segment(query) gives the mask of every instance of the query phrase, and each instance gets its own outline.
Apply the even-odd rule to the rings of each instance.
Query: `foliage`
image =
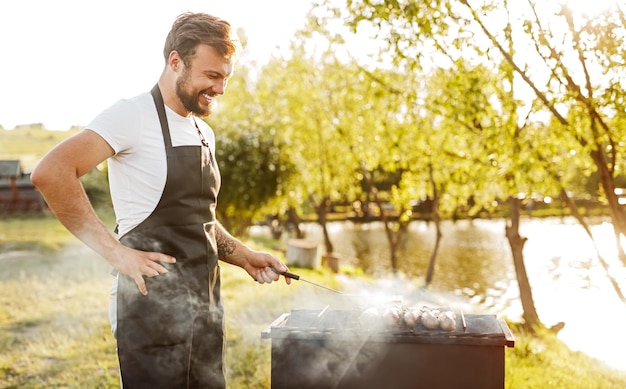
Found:
[[[340,64],[318,60],[311,56],[306,55],[303,48],[295,48],[296,52],[289,60],[282,64],[278,60],[265,67],[259,82],[259,93],[264,96],[272,96],[275,103],[272,108],[280,124],[277,136],[284,139],[289,151],[289,156],[296,169],[297,174],[290,182],[288,204],[300,208],[303,200],[313,199],[316,203],[327,197],[331,200],[341,200],[354,197],[355,189],[354,153],[350,148],[350,135],[342,132],[342,126],[345,120],[354,120],[353,116],[344,118],[339,115],[349,114],[353,105],[345,104],[346,95],[352,91],[346,83],[351,77],[345,68],[337,68]]]
[[[614,179],[621,174],[623,158],[616,157],[625,151],[619,139],[623,138],[624,64],[625,43],[624,12],[616,2],[590,19],[564,5],[547,2],[506,0],[469,2],[464,0],[430,1],[417,6],[410,2],[350,0],[344,8],[326,2],[327,7],[333,9],[332,18],[342,18],[352,33],[366,33],[381,50],[376,59],[391,58],[395,67],[426,76],[433,73],[449,74],[448,88],[428,88],[428,93],[438,94],[440,98],[423,105],[426,110],[445,112],[444,117],[457,123],[457,128],[439,128],[439,132],[453,136],[460,124],[474,131],[477,123],[482,131],[492,127],[492,138],[483,138],[480,144],[492,144],[484,149],[472,148],[473,142],[459,144],[459,153],[478,153],[483,160],[487,156],[504,171],[514,172],[518,188],[507,189],[528,194],[540,189],[546,194],[554,195],[558,187],[537,187],[556,179],[566,187],[581,188],[580,177],[597,173],[602,177]],[[484,67],[483,74],[491,73],[492,82],[467,83],[466,79],[477,67]],[[511,141],[504,136],[516,127],[524,130],[517,133],[518,150],[505,150]],[[613,185],[607,180],[600,181],[605,192],[611,194]],[[518,162],[501,160],[502,155],[516,156]],[[514,99],[503,100],[505,93],[514,94]],[[466,189],[456,186],[449,194]],[[491,199],[477,200],[487,206]],[[415,85],[408,84],[406,89],[415,89]],[[447,160],[445,156],[438,155],[438,160]],[[448,200],[444,206],[451,207]]]
[[[398,93],[423,108],[416,114],[409,109],[402,113],[430,120],[428,139],[436,148],[423,147],[421,153],[431,160],[433,190],[439,194],[435,204],[450,212],[465,202],[474,204],[469,213],[493,209],[493,205],[505,200],[511,205],[511,219],[506,231],[513,254],[525,319],[533,322],[537,318],[523,263],[523,247],[525,240],[518,233],[519,208],[522,199],[531,198],[537,193],[553,196],[567,192],[564,170],[573,166],[580,172],[595,170],[617,235],[626,233],[626,214],[614,191],[619,169],[618,159],[626,150],[619,142],[624,128],[609,128],[609,123],[619,118],[613,102],[601,98],[608,89],[623,97],[626,44],[625,14],[617,2],[593,19],[571,11],[566,3],[557,7],[551,2],[441,0],[425,2],[418,7],[413,2],[350,0],[344,6],[328,1],[324,3],[327,13],[320,12],[318,25],[328,25],[330,20],[343,20],[346,30],[353,34],[363,31],[380,49],[373,66],[384,67],[389,57],[392,65],[411,75]],[[394,189],[394,198],[406,201],[411,195],[401,195],[400,187],[409,194],[422,178],[413,170],[403,176],[411,181]],[[340,47],[346,41],[341,32],[329,34]],[[423,91],[418,80],[420,76],[431,82]],[[618,243],[619,254],[626,264],[626,254]],[[409,159],[416,153],[402,154]]]
[[[222,177],[222,188],[220,192],[218,212],[222,221],[226,220],[225,226],[233,228],[238,220],[241,227],[247,228],[255,218],[259,219],[270,201],[282,192],[282,181],[291,169],[287,161],[281,157],[281,142],[273,136],[273,131],[265,131],[256,129],[257,131],[242,130],[229,133],[229,138],[223,137],[217,153]],[[239,235],[244,231],[238,230]]]
[[[80,180],[84,188],[87,195],[95,209],[100,210],[112,210],[112,202],[109,190],[108,177],[108,166],[105,162],[102,168],[95,169],[81,177]]]
[[[222,177],[222,185],[220,190],[218,212],[219,218],[226,227],[238,235],[243,234],[253,221],[261,219],[265,214],[272,214],[276,199],[284,195],[286,189],[285,184],[294,173],[294,167],[284,151],[286,142],[277,135],[276,125],[271,114],[272,108],[255,93],[252,81],[244,76],[239,76],[231,80],[229,90],[221,99],[218,112],[209,119],[215,130],[217,139],[216,156]]]

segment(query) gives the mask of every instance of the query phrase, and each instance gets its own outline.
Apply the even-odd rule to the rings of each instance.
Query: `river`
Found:
[[[593,244],[581,226],[572,218],[524,219],[520,226],[520,234],[528,238],[524,250],[524,258],[536,308],[541,321],[548,326],[561,322],[566,324],[557,336],[573,350],[581,351],[614,367],[626,371],[626,338],[619,334],[626,323],[626,306],[613,286],[608,275],[619,283],[622,293],[626,294],[626,266],[617,259],[612,225],[599,219],[592,225],[591,229],[603,257],[609,266],[608,273],[598,259]],[[496,314],[509,320],[520,320],[522,311],[510,248],[504,235],[505,221],[501,219],[491,220],[478,219],[442,223],[443,235],[433,282],[428,291],[438,296],[440,302],[461,307],[469,312]],[[340,265],[352,265],[379,279],[389,279],[390,267],[389,250],[382,223],[355,224],[350,222],[333,222],[328,225],[335,252],[340,255]],[[409,226],[409,230],[399,249],[399,267],[401,279],[422,283],[435,241],[435,226],[431,223],[415,221]],[[321,228],[315,223],[306,223],[302,226],[307,239],[319,243],[323,249]],[[339,276],[349,284],[350,276]]]

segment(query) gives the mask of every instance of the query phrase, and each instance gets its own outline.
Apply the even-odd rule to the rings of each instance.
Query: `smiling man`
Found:
[[[123,388],[225,388],[223,368],[223,310],[220,298],[220,280],[218,259],[241,267],[257,282],[270,283],[279,279],[272,267],[284,272],[288,268],[272,255],[250,249],[225,231],[214,216],[221,177],[215,157],[215,138],[212,130],[201,118],[209,116],[216,97],[224,93],[233,69],[237,48],[228,22],[204,13],[186,13],[176,19],[166,39],[164,49],[165,67],[157,83],[152,89],[133,98],[119,101],[101,113],[80,133],[56,146],[45,156],[32,173],[31,179],[44,196],[51,210],[70,231],[112,265],[116,276],[112,286],[110,314],[113,332],[117,340]],[[110,190],[118,225],[116,237],[110,233],[94,211],[78,178],[108,159]]]

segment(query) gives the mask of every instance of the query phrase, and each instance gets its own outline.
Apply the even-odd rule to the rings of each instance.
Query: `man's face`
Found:
[[[184,108],[189,112],[199,117],[206,117],[211,114],[215,99],[219,95],[224,94],[228,80],[232,73],[233,69],[232,63],[224,58],[213,48],[209,46],[201,44],[196,49],[196,54],[188,66],[184,66],[180,75],[176,82],[176,94]]]

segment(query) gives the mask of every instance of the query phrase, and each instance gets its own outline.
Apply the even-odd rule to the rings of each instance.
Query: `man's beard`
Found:
[[[201,94],[205,93],[211,96],[215,96],[211,90],[201,91],[194,94],[193,92],[189,93],[187,89],[194,89],[189,86],[190,77],[186,67],[181,76],[176,83],[176,94],[186,110],[194,115],[202,118],[207,117],[212,113],[212,104],[210,104],[205,108],[200,106],[199,101]]]

